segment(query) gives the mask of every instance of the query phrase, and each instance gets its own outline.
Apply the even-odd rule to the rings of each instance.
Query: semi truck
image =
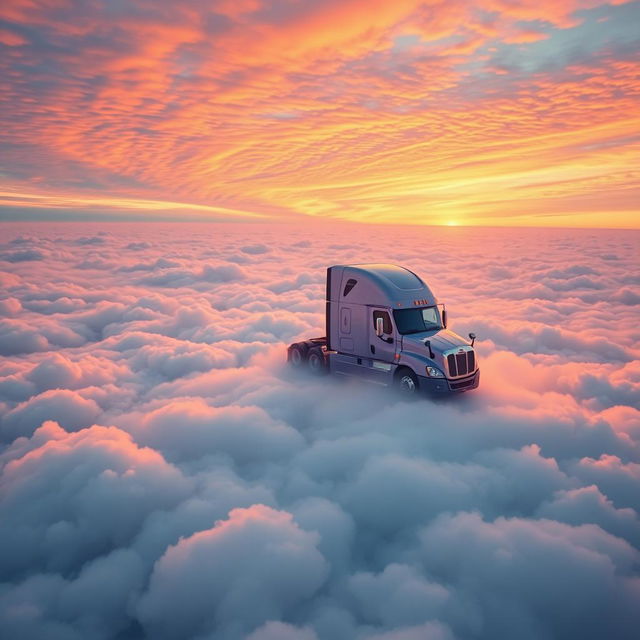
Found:
[[[287,351],[287,360],[294,368],[305,369],[316,375],[331,374],[362,379],[375,384],[395,387],[404,395],[413,395],[420,391],[436,394],[446,394],[469,391],[478,387],[480,375],[474,344],[476,336],[470,332],[468,341],[447,328],[447,314],[444,304],[438,302],[428,285],[415,273],[403,267],[389,264],[333,265],[327,269],[326,290],[326,335],[291,344]]]

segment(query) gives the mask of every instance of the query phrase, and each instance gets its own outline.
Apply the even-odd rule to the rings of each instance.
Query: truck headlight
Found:
[[[444,377],[444,373],[437,368],[432,366],[427,366],[426,368],[426,372],[427,376],[436,378],[440,378]]]

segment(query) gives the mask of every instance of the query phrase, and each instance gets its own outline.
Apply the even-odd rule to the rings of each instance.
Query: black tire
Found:
[[[417,377],[413,371],[407,367],[402,367],[397,370],[394,379],[394,386],[399,393],[405,397],[415,397],[419,389],[419,383]]]
[[[314,375],[320,376],[326,374],[326,366],[324,354],[321,347],[314,347],[309,350],[307,357],[307,365],[310,372]]]
[[[290,346],[288,352],[288,361],[293,367],[298,368],[302,368],[307,360],[307,353],[308,349],[306,345],[302,343],[297,343]]]

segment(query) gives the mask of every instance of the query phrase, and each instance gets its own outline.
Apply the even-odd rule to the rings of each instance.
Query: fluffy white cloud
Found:
[[[318,536],[300,529],[288,513],[277,511],[263,505],[255,505],[248,509],[235,509],[230,512],[228,520],[218,522],[212,529],[199,532],[169,548],[156,564],[150,579],[149,589],[140,602],[137,610],[150,638],[186,638],[208,633],[229,635],[253,628],[268,620],[279,618],[310,598],[321,586],[327,574],[327,563],[316,547]]]
[[[366,640],[453,640],[454,637],[446,626],[436,622],[429,622],[424,624],[410,627],[401,627],[392,631],[372,633],[362,636]]]
[[[108,229],[3,224],[0,308],[0,503],[0,636],[77,640],[179,637],[201,640],[465,640],[630,637],[638,627],[640,522],[640,372],[637,327],[637,235],[619,232],[539,231],[533,243],[528,231],[444,229],[413,230],[341,227],[319,231],[267,226],[114,225]],[[405,264],[425,277],[448,307],[451,327],[462,334],[475,330],[483,378],[479,390],[453,398],[405,403],[386,390],[330,378],[315,379],[286,367],[286,344],[298,338],[324,334],[324,281],[326,265],[374,260]]]
[[[440,584],[430,582],[415,567],[399,564],[389,564],[379,575],[366,572],[353,574],[349,580],[349,590],[357,600],[360,614],[363,619],[373,624],[381,624],[392,627],[414,626],[442,615],[450,597],[449,590]]]
[[[20,438],[3,454],[2,495],[0,526],[3,542],[0,555],[3,576],[25,575],[38,570],[55,571],[65,575],[81,568],[84,563],[116,548],[127,546],[138,532],[148,515],[154,511],[173,507],[188,495],[191,482],[153,450],[136,446],[130,435],[116,428],[95,426],[70,434],[54,422],[46,422],[29,441]]]
[[[303,439],[298,432],[288,425],[274,420],[264,410],[257,407],[230,406],[226,407],[209,407],[203,400],[191,399],[173,401],[147,414],[131,427],[138,442],[158,449],[170,460],[187,460],[209,455],[226,455],[236,464],[277,459],[289,456],[302,447]]]
[[[482,619],[459,619],[459,632],[473,630],[484,637],[576,637],[600,638],[606,635],[619,638],[633,638],[640,619],[640,612],[632,603],[637,602],[640,580],[635,573],[640,554],[638,550],[594,525],[571,526],[548,520],[509,519],[499,518],[493,522],[485,522],[478,513],[463,513],[455,515],[443,515],[421,533],[421,557],[427,571],[450,586],[461,600],[469,602],[469,609],[482,611]]]
[[[592,523],[596,524],[609,533],[625,539],[637,548],[640,548],[640,519],[636,511],[631,508],[616,508],[611,501],[594,485],[564,491],[562,490],[553,495],[553,499],[544,502],[537,511],[536,515],[546,519],[552,519],[576,525]]]
[[[46,420],[55,420],[68,430],[76,430],[90,426],[100,413],[98,405],[92,400],[86,399],[76,392],[66,389],[56,389],[41,393],[18,405],[5,414],[0,425],[2,429],[2,441],[10,441],[19,436],[30,435]]]
[[[317,640],[317,635],[311,628],[298,628],[288,624],[276,621],[270,621],[257,629],[247,636],[246,640]]]

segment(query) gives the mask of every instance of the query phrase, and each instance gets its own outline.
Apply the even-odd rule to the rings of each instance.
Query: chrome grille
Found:
[[[466,352],[456,354],[456,362],[457,366],[458,376],[467,375],[467,363]]]
[[[461,353],[452,353],[447,355],[447,363],[449,371],[449,376],[454,378],[464,376],[473,373],[475,370],[475,354],[473,350],[469,350]]]
[[[456,377],[457,375],[457,369],[455,355],[450,353],[447,357],[449,372],[452,377]]]
[[[475,353],[473,350],[467,352],[467,357],[468,371],[472,373],[475,369]]]

